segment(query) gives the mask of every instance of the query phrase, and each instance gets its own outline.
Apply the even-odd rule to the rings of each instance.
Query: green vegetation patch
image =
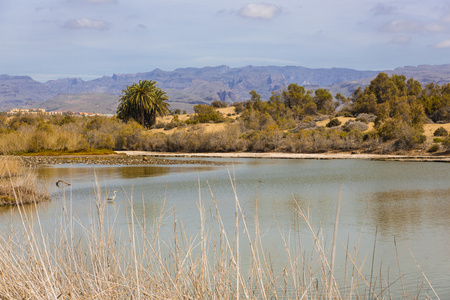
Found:
[[[428,150],[429,153],[433,153],[438,151],[440,147],[438,144],[433,144]]]
[[[436,129],[433,134],[435,136],[445,137],[448,136],[448,132],[444,127],[440,127]]]

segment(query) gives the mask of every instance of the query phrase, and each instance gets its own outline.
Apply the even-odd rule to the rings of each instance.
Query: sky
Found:
[[[264,2],[237,0],[51,0],[0,0],[0,74],[17,75],[27,75],[39,81],[68,77],[79,77],[87,80],[107,75],[147,72],[157,68],[168,71],[179,68],[227,65],[231,67],[256,66],[300,66],[312,68],[325,68],[340,67],[361,70],[384,70],[425,64],[436,65],[450,63],[450,2],[446,0],[392,0],[388,1],[354,0],[285,0]]]

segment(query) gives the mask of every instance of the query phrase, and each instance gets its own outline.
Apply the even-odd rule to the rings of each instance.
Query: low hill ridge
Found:
[[[184,109],[199,103],[209,103],[216,100],[220,100],[228,102],[243,101],[249,99],[249,90],[256,90],[264,99],[268,99],[272,91],[277,91],[293,82],[311,89],[322,88],[328,88],[333,94],[339,92],[348,96],[356,87],[366,85],[381,71],[361,71],[344,68],[322,68],[316,69],[294,66],[279,67],[275,66],[265,66],[261,67],[249,66],[234,68],[223,65],[214,67],[192,68],[180,68],[173,71],[165,71],[157,68],[149,72],[130,74],[116,74],[86,81],[80,78],[67,78],[52,80],[42,83],[34,80],[28,76],[18,76],[0,75],[0,110],[6,110],[10,108],[42,107],[51,110],[65,110],[83,107],[83,101],[86,101],[86,108],[95,112],[111,113],[115,110],[119,96],[125,87],[140,80],[156,80],[161,88],[166,91],[169,96],[172,108],[179,108]],[[403,74],[408,78],[413,77],[423,83],[433,82],[440,84],[450,82],[450,65],[442,65],[436,66],[423,65],[415,67],[408,66],[384,71],[389,74]],[[76,106],[70,106],[76,102]]]

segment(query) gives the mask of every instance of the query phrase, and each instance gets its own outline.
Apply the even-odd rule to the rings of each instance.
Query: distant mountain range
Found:
[[[166,91],[170,99],[171,108],[177,108],[191,110],[193,105],[201,103],[209,103],[216,100],[221,100],[230,103],[249,99],[249,91],[254,90],[261,94],[263,99],[268,99],[272,91],[276,91],[286,87],[291,83],[297,83],[310,89],[326,88],[333,94],[339,92],[345,95],[350,95],[356,87],[367,85],[380,71],[361,71],[343,68],[315,69],[294,66],[278,67],[273,66],[232,68],[225,66],[216,67],[190,68],[177,69],[173,71],[165,71],[158,69],[146,73],[126,74],[117,74],[87,81],[77,78],[67,78],[48,81],[44,83],[38,82],[27,76],[18,76],[0,75],[0,111],[12,108],[44,108],[48,110],[77,111],[109,113],[115,113],[121,92],[127,86],[144,79],[157,81],[159,87]],[[391,74],[403,74],[408,78],[413,77],[424,84],[432,82],[442,84],[450,82],[450,64],[434,66],[424,65],[416,67],[406,67],[381,71]]]

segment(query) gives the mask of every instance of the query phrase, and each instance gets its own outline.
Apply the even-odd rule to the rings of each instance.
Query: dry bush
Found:
[[[88,142],[82,132],[78,125],[68,123],[70,124],[65,124],[55,130],[55,150],[68,151],[77,151],[84,150],[89,148]]]
[[[282,149],[283,147],[284,134],[283,131],[280,131],[277,125],[270,125],[264,130],[260,131],[256,130],[242,136],[246,142],[246,147],[248,151],[263,152],[277,151]]]
[[[26,132],[9,132],[11,133],[0,134],[0,154],[11,154],[19,152],[24,152],[28,150],[28,145],[31,138],[31,134]]]
[[[24,167],[20,159],[11,157],[0,157],[0,206],[25,204],[41,202],[45,200],[49,200],[48,192],[39,184],[36,174],[31,169]]]
[[[175,152],[232,152],[245,150],[245,142],[239,138],[240,134],[239,126],[232,124],[227,124],[224,130],[217,132],[208,132],[204,130],[204,128],[195,126],[190,128],[190,130],[178,130],[170,135],[166,135],[164,136],[166,143],[166,151]],[[159,138],[163,138],[161,135]]]
[[[326,125],[326,127],[335,127],[341,125],[341,121],[337,118],[334,118],[330,120]]]
[[[24,167],[20,160],[20,159],[12,157],[6,156],[2,156],[4,157],[0,157],[0,178],[9,178],[17,176],[24,173],[25,172]]]
[[[440,127],[436,129],[433,134],[435,136],[444,137],[448,136],[448,132],[444,127]]]
[[[327,138],[327,135],[324,129],[317,129],[315,130],[303,130],[299,132],[296,136],[298,138],[297,147],[297,151],[301,153],[318,153],[325,152],[330,149],[331,143]]]
[[[333,150],[343,151],[363,149],[363,134],[357,130],[353,130],[349,132],[345,132],[339,129],[324,130],[323,128],[313,130],[300,130],[296,132],[288,134],[283,140],[280,149],[285,152],[298,153],[318,153]]]
[[[328,133],[327,138],[329,141],[331,150],[337,150],[341,151],[356,150],[361,149],[363,140],[363,135],[360,131],[356,130],[350,130],[349,132],[338,130],[329,130]]]
[[[342,129],[349,132],[352,130],[364,131],[368,130],[369,126],[368,127],[367,123],[361,121],[357,121],[349,120],[342,126]]]
[[[210,142],[211,150],[215,152],[236,152],[246,150],[245,141],[240,138],[240,133],[241,135],[240,129],[238,125],[231,124],[227,124],[224,130],[216,133],[209,133],[210,138]]]
[[[369,122],[375,122],[375,120],[377,117],[377,116],[373,114],[363,113],[359,113],[357,116],[356,121]]]
[[[166,134],[160,132],[158,133],[153,133],[149,131],[145,131],[147,132],[142,132],[141,137],[140,149],[147,151],[154,151],[163,152],[167,151],[167,144],[166,140],[167,140]]]

